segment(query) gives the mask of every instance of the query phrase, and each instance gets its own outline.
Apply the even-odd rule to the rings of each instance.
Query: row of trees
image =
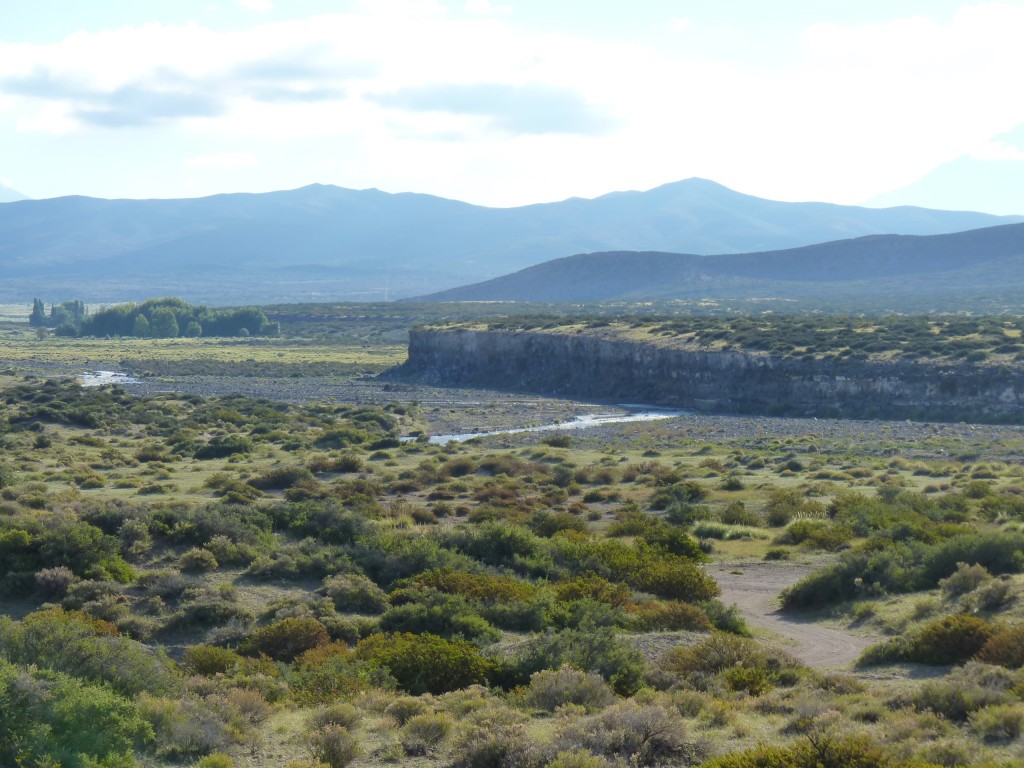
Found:
[[[138,303],[120,304],[87,316],[83,302],[77,301],[53,305],[48,319],[42,301],[34,298],[30,324],[35,327],[55,327],[58,335],[73,336],[113,336],[151,338],[164,338],[210,336],[276,336],[279,332],[279,323],[269,321],[262,309],[250,307],[213,310],[201,305],[192,305],[179,298],[160,298]]]
[[[59,329],[67,327],[77,330],[86,316],[86,311],[84,303],[80,301],[70,301],[52,305],[48,316],[42,299],[34,298],[33,303],[33,308],[29,318],[30,326],[40,328],[46,327]]]

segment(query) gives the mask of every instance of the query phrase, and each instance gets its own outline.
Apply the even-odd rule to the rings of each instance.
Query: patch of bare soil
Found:
[[[780,591],[814,570],[814,566],[786,563],[759,563],[739,564],[717,563],[707,567],[722,589],[721,600],[727,604],[736,604],[749,624],[776,634],[786,641],[787,650],[810,667],[845,667],[853,663],[867,646],[881,639],[853,634],[840,628],[825,626],[795,614],[780,612],[777,597]]]

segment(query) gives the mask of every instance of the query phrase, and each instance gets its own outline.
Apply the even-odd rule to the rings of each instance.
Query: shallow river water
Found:
[[[432,435],[429,439],[429,443],[442,445],[452,442],[463,442],[471,439],[496,435],[551,431],[578,430],[616,423],[645,422],[672,418],[684,415],[686,411],[654,408],[643,406],[621,406],[630,409],[643,408],[625,413],[595,414],[585,414],[566,421],[530,427],[501,429],[490,431],[454,434]],[[409,437],[402,440],[410,441],[416,438]]]

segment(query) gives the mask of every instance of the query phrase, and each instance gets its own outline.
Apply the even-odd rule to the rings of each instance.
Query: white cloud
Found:
[[[218,153],[197,156],[186,158],[185,165],[192,167],[222,169],[234,169],[246,167],[256,164],[256,158],[250,154],[242,152],[222,152]]]
[[[465,10],[469,13],[481,15],[507,15],[512,13],[513,8],[509,5],[495,5],[489,0],[466,0],[465,6]]]
[[[1016,76],[1024,67],[1024,4],[984,3],[964,7],[944,22],[922,17],[862,26],[816,25],[805,30],[800,45],[755,68],[698,48],[693,33],[644,44],[518,26],[499,1],[470,0],[451,13],[435,0],[362,0],[345,12],[222,32],[193,23],[177,26],[154,24],[75,34],[49,45],[0,43],[0,126],[11,124],[23,132],[63,133],[118,131],[126,142],[143,130],[178,148],[175,159],[198,172],[244,165],[205,151],[212,146],[244,147],[263,173],[277,165],[345,185],[432,192],[479,202],[510,204],[647,186],[695,175],[710,177],[745,191],[771,197],[856,201],[909,182],[938,164],[970,152],[995,152],[986,142],[1009,126],[1024,123],[1024,100],[1013,98]],[[570,125],[546,100],[518,98],[538,84],[580,107],[574,117],[601,116],[615,131],[509,130],[510,126]],[[410,102],[381,103],[380,94],[485,94],[510,96],[489,110],[429,110]],[[666,17],[664,25],[681,33],[693,32],[690,19]]]
[[[272,0],[238,0],[239,5],[248,10],[261,13],[269,12],[273,7]]]

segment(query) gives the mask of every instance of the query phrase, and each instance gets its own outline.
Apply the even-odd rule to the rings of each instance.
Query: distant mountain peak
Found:
[[[0,182],[0,203],[14,202],[31,199],[25,195],[10,187]]]

